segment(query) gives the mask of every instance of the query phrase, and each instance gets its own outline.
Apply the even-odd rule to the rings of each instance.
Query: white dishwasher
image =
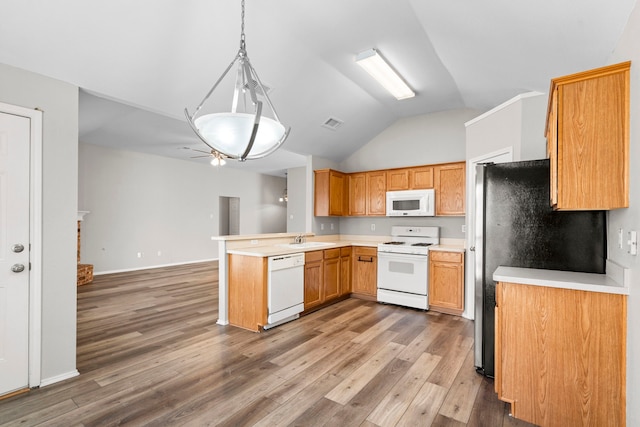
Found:
[[[276,256],[268,257],[268,311],[267,324],[263,329],[268,329],[298,318],[300,312],[304,311],[304,269],[305,257],[303,253]]]

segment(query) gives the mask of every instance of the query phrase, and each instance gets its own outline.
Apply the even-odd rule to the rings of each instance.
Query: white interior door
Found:
[[[0,395],[27,387],[29,383],[29,247],[30,159],[30,118],[0,112]]]
[[[483,163],[500,163],[513,161],[513,155],[511,146],[504,149],[475,158],[467,162],[467,193],[466,226],[467,248],[474,248],[476,235],[475,234],[476,226],[475,222],[476,216],[475,207],[476,203],[475,196],[476,166]],[[465,299],[465,308],[464,317],[475,319],[474,306],[475,308],[475,254],[473,250],[467,250],[465,273],[466,274]]]

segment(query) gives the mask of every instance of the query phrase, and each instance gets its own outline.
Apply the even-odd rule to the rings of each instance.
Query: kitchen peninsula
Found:
[[[243,262],[248,264],[234,269],[244,271],[252,270],[257,271],[242,280],[245,284],[251,282],[260,284],[267,275],[267,258],[303,253],[307,256],[305,280],[314,273],[312,269],[319,261],[323,262],[325,275],[342,275],[351,278],[352,274],[351,255],[367,252],[371,260],[368,266],[373,268],[373,274],[358,274],[356,280],[365,279],[374,281],[372,295],[369,295],[354,283],[353,290],[359,297],[375,300],[375,263],[376,245],[389,240],[391,236],[377,235],[330,235],[316,236],[312,233],[275,233],[269,234],[213,237],[218,241],[219,249],[219,317],[217,323],[221,325],[233,324],[253,330],[259,330],[255,321],[257,315],[261,319],[267,315],[260,312],[252,314],[248,322],[251,326],[238,325],[236,321],[230,321],[230,286],[231,262]],[[347,298],[352,291],[349,282],[346,293],[339,291],[346,286],[338,284],[338,289],[328,289],[316,292],[332,298]],[[463,242],[458,239],[442,239],[441,245],[463,249]],[[267,298],[265,286],[258,285],[251,291],[258,294],[258,300],[265,302]],[[317,260],[309,257],[324,254],[324,259]],[[309,308],[307,301],[311,297],[307,294],[305,298],[305,311]],[[293,243],[296,239],[304,241],[306,243]],[[246,307],[245,311],[257,307]],[[307,285],[304,292],[308,292]]]

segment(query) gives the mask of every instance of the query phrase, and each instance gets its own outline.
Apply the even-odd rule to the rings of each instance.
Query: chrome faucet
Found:
[[[296,244],[300,244],[304,243],[305,239],[305,235],[304,237],[301,233],[294,238],[294,243]]]

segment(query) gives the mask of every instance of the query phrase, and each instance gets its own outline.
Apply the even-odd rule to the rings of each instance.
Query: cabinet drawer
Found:
[[[328,249],[324,250],[324,259],[328,259],[337,258],[340,256],[340,248],[331,248],[333,249]]]
[[[360,255],[369,256],[377,256],[377,248],[375,247],[354,247],[353,250],[353,254],[356,256]]]
[[[462,261],[463,254],[459,252],[454,252],[434,251],[430,251],[429,255],[433,261],[449,262],[456,263],[461,263]]]
[[[321,250],[319,251],[313,251],[305,252],[305,263],[315,262],[320,261],[322,261],[323,257],[323,251]]]

